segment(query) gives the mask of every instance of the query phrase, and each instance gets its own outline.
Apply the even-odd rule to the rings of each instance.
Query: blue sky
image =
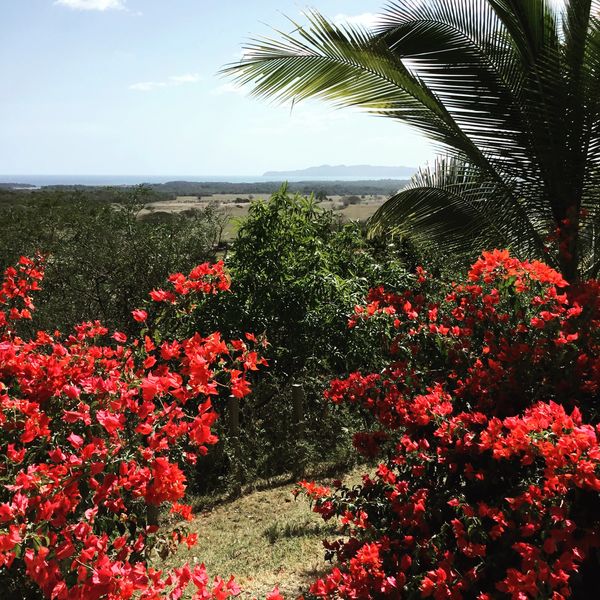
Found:
[[[419,166],[434,155],[430,147],[419,135],[396,123],[348,110],[334,110],[323,102],[311,101],[294,106],[278,106],[251,97],[217,74],[223,65],[240,59],[243,42],[254,35],[270,35],[270,25],[287,30],[291,28],[283,15],[302,20],[301,12],[312,6],[331,18],[350,18],[365,21],[384,4],[384,0],[316,0],[311,4],[289,0],[53,0],[0,0],[0,174],[31,174],[258,175],[267,170],[301,168],[322,164],[369,164]]]

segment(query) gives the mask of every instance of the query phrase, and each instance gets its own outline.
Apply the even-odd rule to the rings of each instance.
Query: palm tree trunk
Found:
[[[598,597],[598,569],[600,564],[598,552],[593,550],[581,566],[579,572],[573,579],[572,592],[572,600],[588,600]]]
[[[559,260],[560,271],[567,282],[571,284],[576,283],[578,279],[579,273],[579,208],[578,204],[570,204],[564,213],[558,216],[557,220],[558,224]]]
[[[559,251],[559,264],[561,272],[565,280],[570,284],[576,283],[578,279],[578,253],[577,234],[572,232],[568,233],[567,235],[563,235],[563,231],[561,229],[561,236]]]

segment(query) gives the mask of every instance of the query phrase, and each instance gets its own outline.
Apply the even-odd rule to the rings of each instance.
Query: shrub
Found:
[[[109,328],[135,333],[130,312],[144,301],[148,289],[161,285],[170,273],[181,270],[188,271],[197,264],[214,259],[214,246],[218,240],[219,220],[213,208],[186,216],[173,215],[166,221],[145,221],[138,218],[141,208],[153,198],[147,189],[137,188],[129,191],[113,190],[34,192],[11,197],[11,201],[0,205],[0,270],[14,263],[20,255],[32,255],[39,250],[48,255],[44,288],[39,297],[39,308],[27,324],[27,333],[34,334],[37,329],[66,330],[83,321],[99,319]]]
[[[186,490],[185,463],[193,463],[218,441],[212,430],[217,415],[210,400],[224,390],[242,398],[249,393],[247,374],[264,362],[253,348],[254,336],[228,342],[218,332],[175,339],[168,335],[167,319],[186,319],[205,296],[228,290],[229,282],[220,265],[199,264],[189,275],[171,275],[167,289],[154,289],[151,294],[159,308],[134,311],[133,318],[143,330],[132,339],[121,332],[110,333],[98,321],[82,323],[69,336],[40,332],[27,341],[14,333],[19,321],[31,319],[33,308],[31,293],[39,290],[44,271],[41,261],[21,258],[18,268],[7,268],[0,290],[0,475],[0,597],[44,597],[56,599],[178,598],[190,582],[196,589],[194,599],[224,599],[239,593],[233,580],[209,579],[203,565],[181,567],[165,575],[148,566],[150,552],[183,542],[193,546],[196,537],[179,528],[166,537],[160,535],[154,516],[159,505],[190,519],[191,508],[181,503]]]
[[[352,375],[332,382],[326,396],[333,402],[359,406],[374,418],[380,430],[355,434],[354,443],[359,453],[383,458],[373,476],[364,476],[362,484],[351,489],[338,484],[333,491],[304,481],[300,486],[315,502],[314,509],[326,518],[339,517],[349,537],[326,545],[330,556],[339,559],[339,565],[312,586],[309,598],[407,598],[464,599],[590,598],[595,596],[600,505],[600,433],[597,402],[600,376],[598,283],[593,281],[570,290],[560,275],[539,262],[520,262],[501,251],[485,253],[472,267],[466,282],[454,284],[440,300],[430,299],[432,283],[423,271],[418,273],[417,290],[391,294],[380,288],[371,291],[368,305],[357,308],[351,326],[374,328],[385,338],[388,363],[383,371]]]
[[[345,407],[330,408],[323,402],[322,393],[331,378],[354,369],[373,353],[371,340],[349,335],[346,324],[354,306],[363,298],[370,286],[382,283],[397,284],[407,278],[402,251],[394,246],[377,247],[366,241],[359,224],[341,225],[331,211],[322,210],[312,199],[290,194],[284,188],[268,200],[253,202],[226,259],[232,278],[231,294],[216,297],[190,326],[192,331],[200,327],[216,329],[231,337],[238,337],[250,327],[254,331],[266,334],[269,344],[264,353],[271,368],[255,377],[253,401],[244,403],[241,413],[243,436],[240,456],[234,459],[245,481],[297,469],[300,463],[311,463],[325,457],[334,462],[348,461],[352,451],[345,443],[344,429],[355,423]],[[293,382],[302,384],[305,395],[305,435],[302,442],[297,439],[290,388]],[[230,475],[231,454],[228,450],[221,457],[213,453],[215,478]],[[201,484],[208,482],[203,473]],[[226,438],[226,430],[219,435]]]

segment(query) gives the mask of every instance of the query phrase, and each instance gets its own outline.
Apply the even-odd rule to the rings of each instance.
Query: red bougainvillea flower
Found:
[[[118,332],[111,334],[98,322],[80,324],[69,336],[41,332],[28,341],[14,334],[15,321],[28,318],[34,307],[30,295],[38,289],[43,273],[43,260],[39,257],[33,260],[22,258],[16,268],[8,268],[0,288],[0,453],[6,458],[0,464],[0,587],[9,594],[13,583],[26,578],[48,598],[62,600],[179,598],[187,586],[195,586],[194,599],[221,600],[237,595],[240,590],[233,580],[209,579],[203,565],[181,567],[165,574],[150,567],[148,557],[161,532],[148,517],[148,505],[170,505],[171,511],[189,520],[192,508],[180,502],[186,491],[184,462],[192,462],[218,440],[211,429],[217,417],[210,400],[230,379],[238,398],[251,392],[246,375],[265,363],[251,344],[256,338],[228,342],[217,333],[206,338],[172,339],[157,331],[136,340]],[[227,290],[228,280],[221,265],[200,265],[187,276],[176,276],[170,279],[174,291],[151,293],[156,302],[176,305],[180,310],[192,311],[201,295]],[[193,545],[198,537],[176,528],[171,541]],[[149,312],[141,309],[133,312],[134,320],[146,324]],[[163,339],[159,348],[152,339]]]
[[[339,482],[331,492],[315,483],[301,482],[299,489],[308,495],[315,511],[327,519],[337,517],[347,537],[326,544],[328,558],[336,558],[338,566],[313,584],[306,598],[350,599],[421,598],[466,600],[591,598],[597,595],[595,555],[600,549],[600,334],[599,283],[594,281],[568,289],[560,274],[538,261],[520,261],[503,250],[484,253],[469,271],[467,280],[435,292],[434,282],[418,272],[415,290],[389,291],[379,288],[370,291],[366,306],[358,307],[349,324],[357,331],[370,327],[371,339],[386,339],[387,367],[376,373],[357,373],[332,381],[326,397],[337,404],[346,402],[370,414],[378,428],[354,435],[354,444],[361,454],[383,457],[375,472],[350,489]]]
[[[135,320],[140,323],[146,321],[148,317],[148,312],[145,310],[140,309],[136,309],[132,311],[132,315]]]

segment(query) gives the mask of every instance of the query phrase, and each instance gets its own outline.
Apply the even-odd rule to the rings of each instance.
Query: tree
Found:
[[[243,481],[280,474],[317,461],[326,455],[335,462],[347,459],[346,429],[358,424],[343,410],[329,410],[323,400],[323,391],[331,378],[371,363],[376,355],[371,338],[348,335],[347,324],[349,316],[371,287],[384,284],[390,287],[409,285],[412,279],[405,265],[416,260],[407,248],[378,247],[375,240],[365,240],[359,223],[341,224],[334,212],[322,208],[313,198],[290,194],[285,185],[268,199],[253,202],[229,249],[226,264],[232,280],[230,294],[214,295],[189,323],[188,337],[198,330],[204,335],[216,330],[235,339],[251,330],[265,335],[269,345],[262,351],[270,367],[252,380],[254,397],[240,407],[241,436],[238,449],[221,454],[217,452],[204,461],[198,491],[204,493],[218,481],[221,485],[233,459]],[[290,443],[290,432],[295,418],[291,384],[301,384],[304,394],[303,424],[305,436],[301,444]],[[218,436],[225,441],[233,439],[217,425]]]
[[[308,14],[309,27],[297,25],[293,34],[279,33],[280,39],[259,39],[250,44],[241,62],[224,68],[242,84],[252,84],[254,95],[297,102],[309,97],[321,97],[339,106],[352,106],[411,125],[436,143],[446,156],[419,173],[406,189],[392,196],[372,218],[373,230],[388,228],[446,252],[472,252],[484,246],[509,247],[520,257],[543,257],[569,280],[597,275],[600,270],[600,6],[599,0],[480,0],[395,0],[384,10],[374,33],[357,26],[334,24],[315,11]],[[556,243],[548,248],[549,234]]]

